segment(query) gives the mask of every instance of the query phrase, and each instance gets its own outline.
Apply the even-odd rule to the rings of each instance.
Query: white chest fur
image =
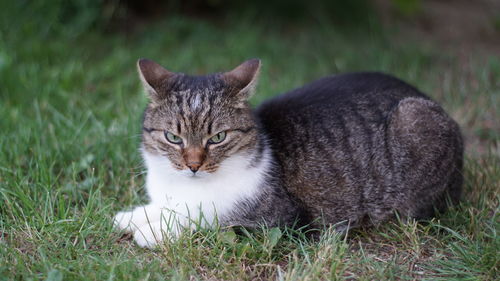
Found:
[[[263,180],[270,161],[266,157],[255,167],[250,166],[250,156],[244,155],[234,155],[222,162],[218,170],[214,173],[210,174],[203,172],[199,172],[194,176],[189,170],[181,171],[175,169],[166,157],[153,155],[147,152],[142,152],[148,172],[146,185],[147,192],[152,204],[174,211],[176,214],[194,219],[198,219],[201,211],[206,222],[212,223],[216,216],[221,217],[234,210],[235,204],[242,199],[252,199],[258,195],[259,187]]]
[[[250,165],[250,156],[242,154],[232,156],[222,162],[218,170],[211,174],[199,172],[194,177],[190,171],[180,171],[173,168],[169,160],[165,157],[153,155],[147,152],[142,152],[147,169],[146,187],[150,202],[146,205],[137,207],[130,211],[120,212],[114,217],[115,227],[133,232],[135,241],[142,247],[152,247],[167,237],[174,238],[183,227],[192,227],[198,225],[205,227],[213,225],[217,219],[229,214],[237,214],[237,204],[242,200],[254,200],[262,190],[261,184],[265,179],[265,173],[269,170],[270,162],[269,156],[266,152],[257,166]]]

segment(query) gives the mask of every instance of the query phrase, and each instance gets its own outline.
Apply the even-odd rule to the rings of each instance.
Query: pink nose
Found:
[[[199,169],[201,165],[201,163],[199,162],[191,162],[186,164],[190,170],[194,173],[196,173]]]

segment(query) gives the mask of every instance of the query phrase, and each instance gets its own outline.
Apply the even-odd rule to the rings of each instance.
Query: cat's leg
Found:
[[[160,219],[159,221],[155,221],[145,225],[137,229],[134,233],[134,239],[137,244],[141,247],[146,247],[151,248],[155,246],[160,242],[164,240],[166,233],[162,229],[162,224]]]
[[[166,239],[171,241],[177,239],[184,230],[194,230],[199,228],[201,222],[195,218],[193,219],[181,213],[178,213],[173,210],[163,209],[158,220],[151,221],[141,226],[134,231],[134,239],[139,246],[152,248]],[[212,224],[207,224],[204,226],[212,226]]]
[[[162,207],[158,205],[152,204],[147,205],[139,206],[130,211],[124,211],[117,213],[114,219],[114,224],[115,228],[126,231],[130,232],[134,232],[141,227],[151,222],[159,221],[161,217],[162,213]]]
[[[134,231],[134,239],[140,247],[145,247],[152,248],[163,241],[168,240],[176,239],[184,228],[183,224],[173,215],[167,216],[161,216],[159,220],[148,223],[140,227]]]

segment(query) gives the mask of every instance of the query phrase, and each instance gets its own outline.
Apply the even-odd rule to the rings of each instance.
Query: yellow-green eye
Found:
[[[211,137],[208,141],[209,144],[216,144],[221,142],[225,139],[226,135],[226,132],[224,131],[222,131]]]
[[[182,139],[178,136],[171,133],[167,131],[166,130],[165,135],[166,139],[170,142],[174,144],[180,144],[182,143]]]

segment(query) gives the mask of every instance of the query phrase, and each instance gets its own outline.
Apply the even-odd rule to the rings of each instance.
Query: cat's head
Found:
[[[142,146],[145,152],[168,160],[173,169],[189,176],[205,176],[216,173],[223,161],[235,155],[249,154],[256,149],[258,141],[258,131],[248,101],[254,89],[261,64],[259,59],[248,60],[229,72],[219,73],[203,76],[192,76],[169,71],[153,61],[141,59],[137,64],[140,77],[149,96],[150,101],[144,113]]]

